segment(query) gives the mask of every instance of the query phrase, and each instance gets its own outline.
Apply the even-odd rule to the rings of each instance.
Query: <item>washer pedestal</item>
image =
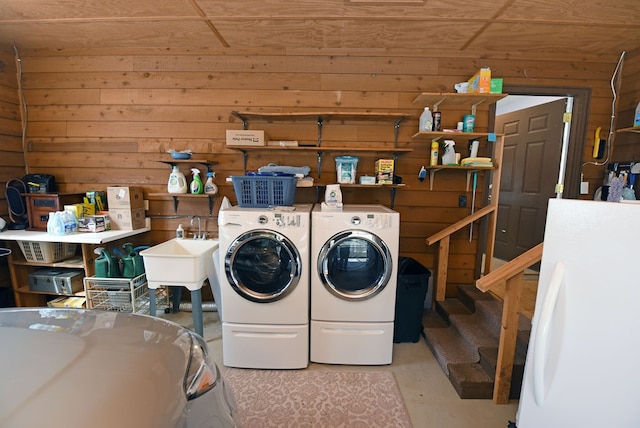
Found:
[[[382,365],[391,364],[393,347],[393,322],[368,323],[348,322],[332,322],[311,320],[311,344],[310,359],[312,362],[332,364],[367,365]]]

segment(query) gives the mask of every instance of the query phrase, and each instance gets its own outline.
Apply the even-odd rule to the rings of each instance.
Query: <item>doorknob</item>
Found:
[[[506,233],[506,229],[501,229],[501,233]]]

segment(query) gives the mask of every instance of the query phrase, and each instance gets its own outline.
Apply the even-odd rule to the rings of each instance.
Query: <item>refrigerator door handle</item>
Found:
[[[565,281],[565,268],[563,262],[557,262],[551,277],[547,293],[545,297],[536,331],[533,353],[532,378],[534,398],[537,405],[542,406],[545,396],[544,383],[545,365],[548,341],[550,337],[551,325],[556,303],[561,289]]]

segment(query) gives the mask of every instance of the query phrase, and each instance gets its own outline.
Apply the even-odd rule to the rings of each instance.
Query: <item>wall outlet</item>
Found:
[[[459,195],[458,202],[458,207],[466,207],[467,205],[467,196],[465,195]]]
[[[583,195],[589,194],[589,182],[581,182],[580,189],[580,193]]]

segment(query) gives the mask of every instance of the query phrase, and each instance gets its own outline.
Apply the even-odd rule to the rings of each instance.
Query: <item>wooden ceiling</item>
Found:
[[[599,56],[617,57],[623,50],[632,51],[640,47],[640,0],[307,0],[0,0],[0,45],[13,46],[22,50],[53,50],[152,48],[226,51],[231,53],[263,51],[283,54],[336,52],[369,55],[384,55],[392,51],[427,55],[431,51],[441,54],[479,56],[558,56],[566,59]]]

